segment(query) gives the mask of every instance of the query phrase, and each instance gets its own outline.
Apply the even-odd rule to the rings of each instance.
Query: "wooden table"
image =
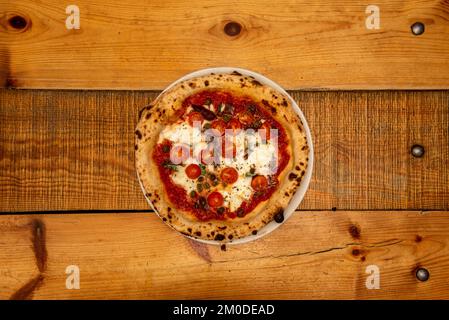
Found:
[[[65,29],[66,8],[57,1],[0,1],[0,95],[0,299],[149,298],[301,299],[305,298],[344,299],[449,299],[449,92],[449,3],[445,1],[377,1],[381,18],[380,29],[366,29],[366,5],[358,1],[340,0],[325,5],[312,1],[242,2],[164,1],[77,1],[81,19],[81,29]],[[221,247],[200,244],[174,233],[150,210],[137,183],[134,165],[134,132],[139,110],[173,80],[194,69],[222,65],[233,65],[259,71],[289,89],[310,123],[316,158],[311,185],[297,212],[282,226],[264,238],[244,245]],[[74,264],[80,268],[80,289],[66,289],[66,267]],[[380,289],[367,289],[367,266],[377,265],[380,272]],[[409,26],[418,21],[425,24],[425,33],[413,36]],[[419,267],[431,272],[428,281],[419,281],[415,274]],[[410,151],[415,143],[424,147],[424,157],[414,157]]]

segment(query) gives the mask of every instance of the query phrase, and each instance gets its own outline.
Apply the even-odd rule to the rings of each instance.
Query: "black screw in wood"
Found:
[[[11,27],[18,30],[23,29],[27,26],[27,22],[26,19],[21,16],[16,15],[12,17],[8,20],[8,21]]]
[[[239,23],[235,22],[228,22],[224,27],[224,32],[229,36],[233,37],[238,35],[239,34],[240,34],[242,27]]]
[[[425,152],[425,150],[423,146],[419,145],[415,144],[417,145],[413,145],[411,149],[411,153],[414,157],[419,158],[423,156]]]
[[[411,30],[413,34],[418,36],[419,35],[423,34],[425,30],[425,25],[423,23],[419,22],[415,22],[411,27]]]
[[[424,268],[418,268],[416,272],[416,277],[418,280],[423,282],[428,280],[430,276],[430,274],[428,270]]]

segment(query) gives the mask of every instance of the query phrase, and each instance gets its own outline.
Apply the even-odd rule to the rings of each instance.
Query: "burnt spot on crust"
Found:
[[[256,86],[262,86],[262,85],[259,81],[255,80],[253,80],[250,82]]]
[[[222,234],[216,234],[214,240],[221,241],[225,239],[225,236]]]
[[[204,84],[207,88],[209,86],[209,82],[210,81],[206,80],[205,79]]]
[[[232,240],[233,239],[233,235],[231,234],[229,234],[228,237],[229,240]]]
[[[259,230],[253,230],[252,233],[252,235],[257,235],[258,231]]]
[[[222,244],[221,247],[220,247],[222,251],[226,251],[226,249],[227,249],[225,244]]]
[[[196,236],[201,237],[201,232],[200,231],[196,231],[195,234]]]
[[[168,207],[167,210],[169,212],[171,212],[171,207]]]
[[[234,70],[231,74],[233,75],[242,76],[242,74],[237,71]]]
[[[288,179],[291,181],[295,180],[298,176],[298,175],[292,172],[292,173],[289,174]]]
[[[288,192],[285,192],[284,194],[287,198],[290,194]]]
[[[267,107],[271,107],[268,101],[264,99],[261,100],[263,101],[261,101],[263,105],[265,105]]]
[[[164,217],[161,219],[165,222],[168,220],[166,219],[168,218]]]
[[[288,105],[288,104],[285,98],[283,98],[282,105],[282,106],[287,107]]]
[[[188,83],[189,87],[194,88],[196,88],[196,84],[194,82],[190,82]]]
[[[138,114],[138,118],[140,119],[142,115],[145,110],[150,110],[152,107],[152,105],[149,105],[144,107],[140,110],[139,110]],[[149,114],[147,114],[146,119],[150,118],[149,117]]]
[[[308,145],[304,145],[301,149],[303,151],[308,149]]]
[[[276,213],[274,216],[274,220],[278,223],[282,223],[284,220],[284,211],[281,207]]]
[[[277,112],[276,108],[275,107],[271,107],[270,109],[273,114],[276,114]]]
[[[135,150],[138,150],[138,145],[136,143],[135,148]]]
[[[142,134],[138,129],[137,131],[136,129],[135,134],[139,140],[142,139]]]
[[[190,235],[192,232],[192,228],[187,228],[187,230],[189,233]]]

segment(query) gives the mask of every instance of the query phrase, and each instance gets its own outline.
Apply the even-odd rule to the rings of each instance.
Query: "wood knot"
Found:
[[[353,224],[349,227],[348,231],[352,237],[352,238],[356,239],[360,239],[361,232],[359,227],[357,225]]]
[[[8,21],[10,26],[15,29],[23,29],[27,26],[27,22],[25,18],[21,16],[17,15],[15,15],[8,19]]]
[[[0,17],[0,24],[7,30],[11,32],[23,32],[30,28],[31,24],[31,20],[25,15],[17,13],[11,12],[10,13],[6,13],[1,19]]]
[[[231,22],[226,23],[224,27],[224,33],[231,37],[235,37],[235,36],[239,35],[242,29],[242,25],[237,22],[233,21],[229,21]]]

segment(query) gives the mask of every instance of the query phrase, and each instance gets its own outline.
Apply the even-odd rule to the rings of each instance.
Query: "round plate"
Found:
[[[305,174],[301,183],[296,192],[293,196],[288,205],[284,210],[284,221],[283,223],[279,223],[272,221],[259,230],[256,235],[251,235],[225,243],[228,245],[244,243],[258,239],[270,233],[281,225],[287,221],[289,217],[293,214],[303,198],[308,188],[312,174],[314,157],[312,139],[310,130],[304,115],[294,100],[281,86],[262,75],[245,69],[229,67],[217,67],[199,70],[188,74],[175,81],[164,90],[160,94],[157,98],[171,88],[180,82],[194,78],[212,74],[213,73],[217,74],[222,73],[229,74],[236,71],[243,75],[251,76],[261,83],[271,87],[285,95],[289,99],[294,110],[302,121],[306,134],[307,142],[309,147],[308,164]],[[223,242],[211,240],[198,239],[193,237],[182,234],[184,236],[203,243],[217,245],[223,244]],[[146,197],[146,193],[139,176],[138,177],[139,183],[147,201],[155,212],[159,214],[148,197]]]

